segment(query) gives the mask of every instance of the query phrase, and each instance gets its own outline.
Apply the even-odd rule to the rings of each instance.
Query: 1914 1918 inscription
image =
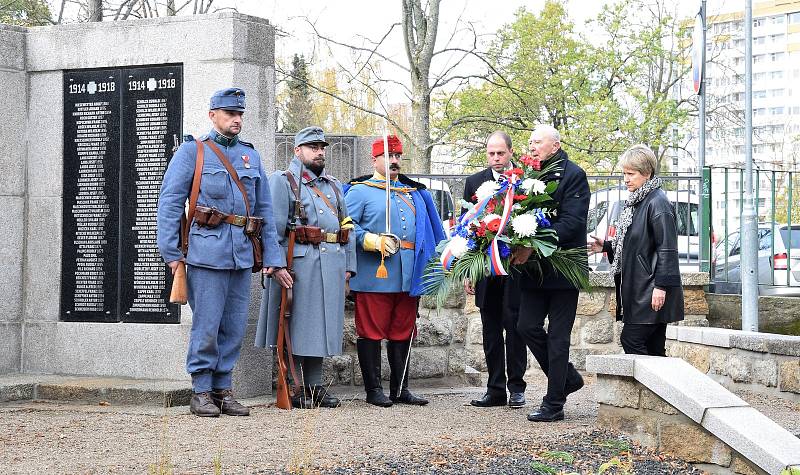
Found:
[[[179,321],[179,306],[167,304],[171,275],[159,256],[155,240],[155,219],[159,188],[172,148],[180,136],[182,108],[182,66],[151,67],[72,71],[64,72],[64,186],[61,319],[67,321],[87,321],[110,322],[122,321],[167,323]]]

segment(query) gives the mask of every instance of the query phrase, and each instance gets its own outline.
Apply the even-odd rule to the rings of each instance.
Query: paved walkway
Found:
[[[422,388],[419,392],[430,398],[431,403],[426,407],[396,406],[386,409],[370,406],[363,401],[363,394],[358,388],[335,388],[336,393],[346,399],[341,408],[285,411],[272,407],[271,397],[244,401],[253,407],[252,416],[246,418],[226,417],[203,419],[190,415],[187,407],[161,408],[142,406],[95,406],[29,401],[0,404],[0,462],[5,473],[214,473],[217,467],[220,473],[272,473],[284,470],[299,471],[365,463],[376,458],[393,459],[413,458],[417,454],[474,449],[488,440],[503,441],[503,446],[544,447],[559,450],[560,441],[578,439],[595,430],[596,416],[592,377],[586,377],[587,387],[571,396],[566,405],[566,421],[549,424],[528,423],[525,415],[539,403],[546,382],[537,370],[528,375],[528,407],[523,409],[470,407],[468,401],[482,394],[483,388]],[[798,434],[797,407],[793,404],[782,406],[763,400],[756,408],[777,411],[774,418]]]

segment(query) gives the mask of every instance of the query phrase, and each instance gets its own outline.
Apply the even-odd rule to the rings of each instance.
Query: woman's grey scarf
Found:
[[[655,176],[648,180],[639,188],[630,193],[626,201],[626,204],[619,217],[616,224],[616,233],[612,244],[614,251],[614,259],[611,265],[610,271],[612,276],[621,272],[623,257],[623,248],[625,236],[628,228],[632,222],[632,218],[637,204],[641,202],[652,190],[660,188],[662,183],[659,177]]]

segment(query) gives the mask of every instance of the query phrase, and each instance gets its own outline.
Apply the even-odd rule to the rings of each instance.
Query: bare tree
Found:
[[[431,147],[430,126],[431,87],[429,80],[431,62],[433,57],[438,28],[440,0],[430,0],[424,8],[421,0],[402,0],[402,28],[404,44],[410,67],[412,121],[411,140],[411,151],[419,166],[426,171],[430,170]]]
[[[88,22],[99,22],[103,20],[103,0],[88,0],[87,8],[88,12]]]

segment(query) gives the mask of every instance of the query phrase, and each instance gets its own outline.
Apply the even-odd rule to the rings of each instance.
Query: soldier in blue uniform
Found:
[[[299,131],[294,138],[294,155],[287,170],[274,172],[269,178],[276,227],[285,253],[289,243],[288,235],[285,231],[293,213],[293,202],[299,198],[303,211],[297,224],[295,244],[293,248],[294,294],[289,331],[295,373],[300,380],[294,384],[304,387],[292,397],[292,405],[297,408],[338,407],[341,402],[322,385],[322,370],[323,358],[342,354],[344,317],[345,283],[356,271],[355,241],[343,196],[342,185],[337,179],[325,172],[325,149],[328,145],[322,128],[313,126]],[[256,347],[276,346],[281,302],[281,287],[272,281],[264,291],[256,336]]]
[[[386,153],[382,139],[375,140],[372,147],[374,175],[355,179],[345,193],[347,208],[355,225],[358,273],[349,282],[356,299],[355,316],[358,355],[368,403],[384,407],[397,403],[425,405],[428,401],[408,391],[408,356],[412,334],[415,330],[419,297],[423,291],[422,275],[428,261],[435,256],[435,246],[446,237],[441,222],[430,194],[423,185],[399,173],[402,144],[396,136],[388,136]],[[388,339],[387,349],[390,371],[390,396],[386,397],[381,386],[381,342]],[[387,210],[385,167],[389,159],[390,205]],[[389,213],[391,235],[387,235],[385,221]]]
[[[278,245],[270,199],[269,185],[263,170],[259,153],[250,144],[239,139],[245,107],[245,92],[238,87],[217,91],[211,98],[209,116],[214,128],[196,141],[190,136],[179,148],[168,165],[161,188],[157,217],[157,240],[161,256],[174,273],[179,261],[186,261],[187,267],[188,299],[193,315],[186,367],[192,379],[193,395],[190,405],[191,412],[198,416],[249,415],[249,409],[236,401],[231,392],[231,374],[238,358],[246,327],[250,294],[251,271],[254,264],[253,247],[243,225],[245,215],[263,217],[262,232],[264,271],[287,285],[291,285],[291,277],[285,269],[285,256]],[[204,149],[204,160],[197,205],[216,209],[233,217],[215,226],[202,226],[196,221],[197,213],[190,218],[188,254],[184,256],[180,248],[180,219],[191,191],[199,142]],[[247,194],[250,209],[246,210],[242,193],[210,145],[213,140],[235,170]]]

